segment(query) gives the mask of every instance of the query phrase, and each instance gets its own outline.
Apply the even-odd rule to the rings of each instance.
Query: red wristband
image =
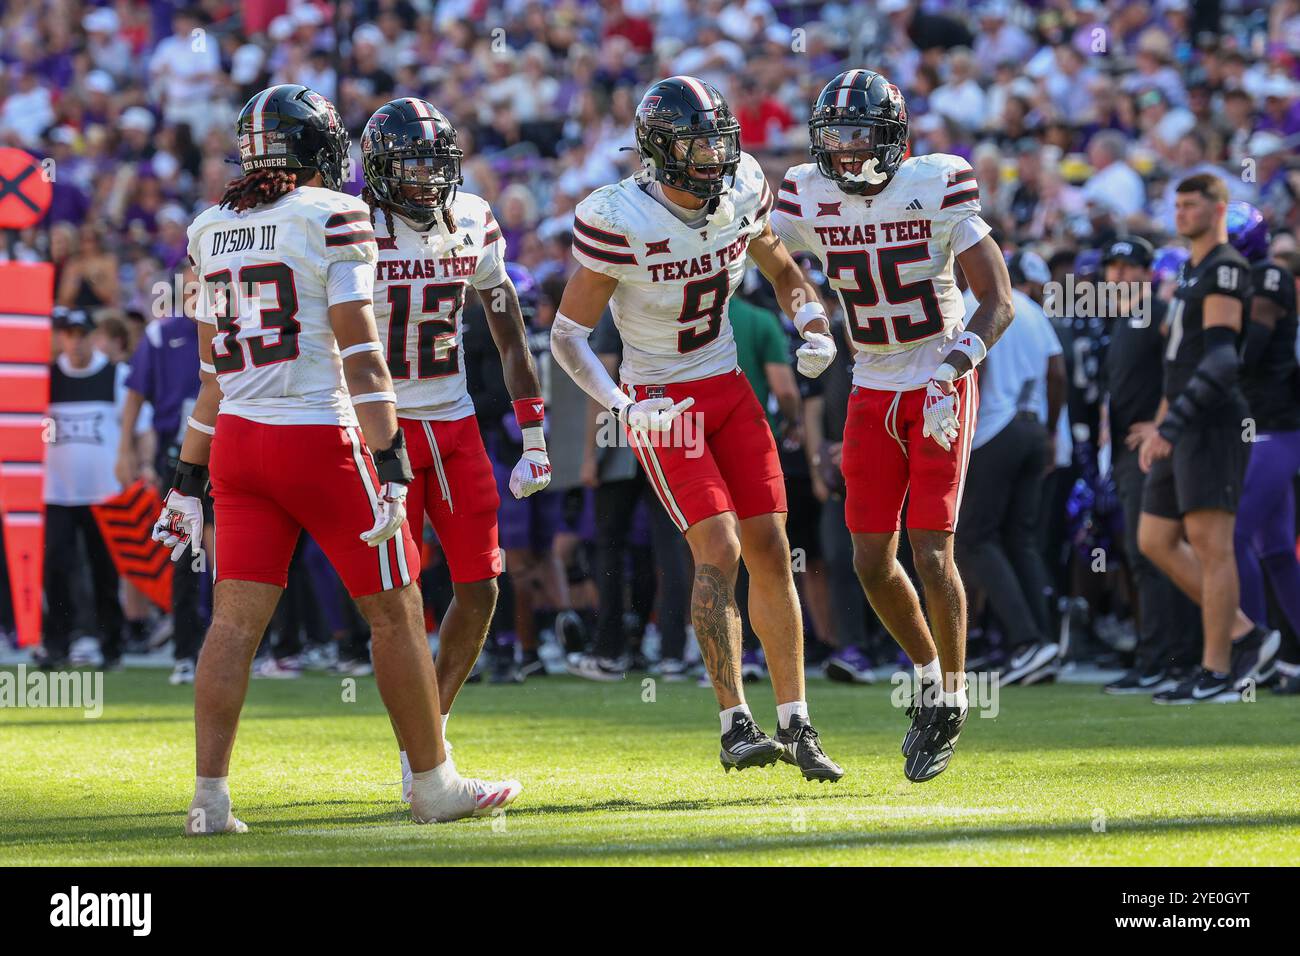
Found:
[[[515,400],[512,404],[517,422],[521,428],[543,424],[546,409],[543,401],[540,397]]]

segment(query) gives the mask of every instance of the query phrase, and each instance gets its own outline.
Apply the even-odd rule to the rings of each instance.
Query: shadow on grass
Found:
[[[669,836],[659,839],[618,837],[600,844],[570,842],[557,832],[529,833],[522,828],[467,844],[432,841],[455,832],[455,824],[425,828],[410,824],[412,839],[430,843],[385,843],[380,856],[357,861],[348,858],[352,841],[367,841],[367,825],[406,826],[401,814],[385,813],[259,823],[249,835],[232,841],[189,841],[180,834],[180,827],[148,827],[98,837],[95,843],[161,841],[165,846],[140,847],[151,863],[170,847],[210,848],[221,857],[214,863],[239,865],[241,856],[270,852],[291,844],[304,854],[313,850],[300,830],[362,825],[362,830],[338,832],[338,840],[316,845],[323,856],[318,865],[408,863],[435,847],[439,856],[429,864],[539,864],[639,857],[648,865],[660,865],[671,858],[693,852],[740,855],[760,851],[836,849],[925,849],[962,842],[991,842],[995,851],[1034,840],[1061,840],[1092,835],[1087,821],[1002,826],[979,825],[897,829],[873,829],[868,821],[860,827],[826,827],[822,820],[807,820],[806,831]],[[1112,817],[1106,833],[1126,837],[1174,837],[1194,831],[1198,835],[1300,826],[1300,814],[1234,814],[1165,819]],[[50,842],[61,847],[81,845],[64,837]],[[294,865],[314,865],[312,860],[296,859]],[[664,810],[676,809],[671,803],[657,805]],[[204,862],[180,858],[173,863]],[[251,865],[279,865],[257,861]]]

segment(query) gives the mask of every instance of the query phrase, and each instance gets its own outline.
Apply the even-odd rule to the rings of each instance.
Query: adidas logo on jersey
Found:
[[[924,208],[919,199],[913,199],[905,208],[908,210],[921,210]]]

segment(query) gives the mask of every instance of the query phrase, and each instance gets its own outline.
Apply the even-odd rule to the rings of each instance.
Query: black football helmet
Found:
[[[264,90],[253,96],[243,108],[236,123],[241,168],[245,174],[260,169],[275,168],[288,170],[309,169],[319,171],[326,188],[340,191],[349,148],[349,138],[336,108],[320,94],[302,85],[282,84]]]
[[[730,186],[740,161],[739,125],[722,95],[712,86],[691,76],[676,76],[657,82],[644,95],[636,111],[635,132],[639,153],[651,165],[655,179],[664,185],[685,191],[707,200],[719,198]]]
[[[439,213],[448,209],[463,178],[461,171],[462,150],[456,145],[456,130],[443,114],[426,101],[414,98],[399,98],[386,103],[371,116],[362,133],[361,144],[365,182],[373,198],[390,211],[421,225],[429,225]]]
[[[885,183],[895,175],[907,153],[908,119],[906,105],[901,92],[882,75],[866,69],[854,69],[842,73],[827,84],[816,99],[809,121],[810,152],[822,174],[836,182],[841,190],[850,194],[863,194],[871,184],[838,170],[835,160],[837,154],[858,154],[864,161],[875,158],[875,170],[886,177]]]

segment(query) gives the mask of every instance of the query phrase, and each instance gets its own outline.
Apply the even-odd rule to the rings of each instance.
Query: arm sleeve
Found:
[[[362,260],[337,260],[329,264],[327,283],[327,303],[331,306],[351,301],[372,299],[375,276],[375,270],[373,265]]]
[[[1224,402],[1238,378],[1239,362],[1236,347],[1236,332],[1228,327],[1216,326],[1205,329],[1203,336],[1205,345],[1203,354],[1184,390],[1171,402],[1165,417],[1158,427],[1158,432],[1170,442],[1176,442],[1188,425],[1199,416]]]
[[[551,347],[554,358],[580,388],[595,400],[607,408],[612,409],[630,404],[630,399],[619,389],[592,348],[589,340],[592,330],[573,321],[562,315],[557,315],[551,330]]]

